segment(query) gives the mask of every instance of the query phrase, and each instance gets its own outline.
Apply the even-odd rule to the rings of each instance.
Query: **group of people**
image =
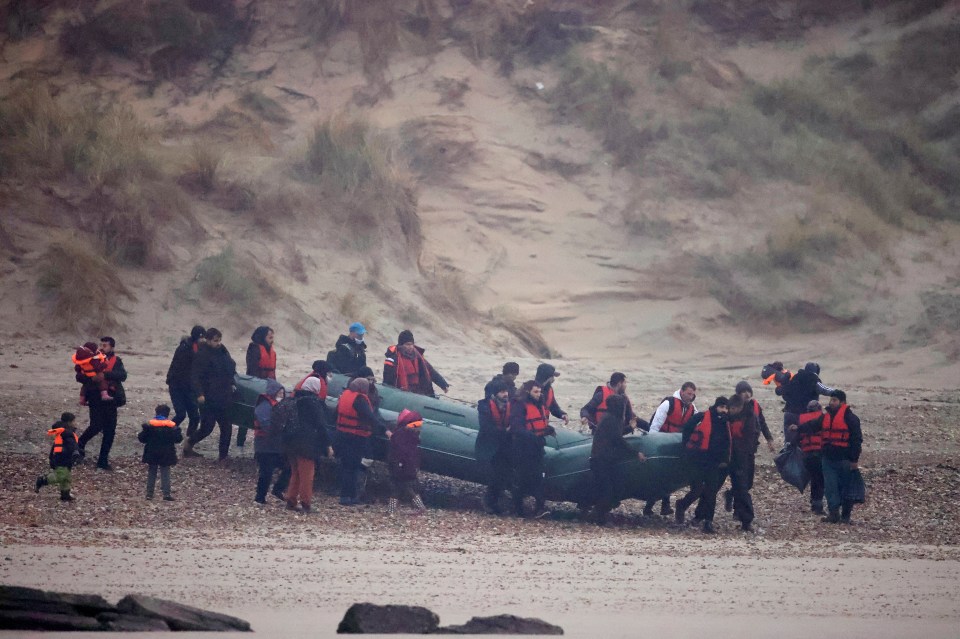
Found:
[[[262,505],[270,492],[293,510],[311,512],[316,461],[336,456],[341,506],[360,504],[371,459],[385,453],[374,449],[385,435],[392,491],[387,510],[395,513],[401,500],[409,501],[419,513],[426,508],[415,486],[420,465],[419,440],[422,415],[405,409],[394,426],[381,419],[375,374],[366,362],[365,326],[355,321],[323,360],[316,360],[290,396],[276,379],[277,359],[272,328],[260,325],[253,333],[246,354],[246,374],[267,381],[254,409],[254,455],[259,470],[254,500]],[[649,421],[638,417],[626,392],[627,375],[615,371],[580,410],[580,424],[593,435],[590,463],[595,521],[602,526],[616,503],[622,461],[645,456],[634,452],[623,437],[636,430],[681,434],[683,454],[689,457],[694,471],[688,492],[671,508],[669,494],[645,502],[644,515],[652,516],[659,501],[661,514],[684,524],[687,511],[697,502],[693,521],[711,534],[718,496],[729,476],[731,486],[724,494],[724,505],[748,532],[755,517],[751,492],[760,435],[774,452],[773,437],[749,383],[741,380],[730,397],[719,396],[705,412],[695,410],[696,385],[689,381],[661,401]],[[486,385],[477,406],[480,427],[475,455],[488,471],[484,508],[500,515],[503,494],[510,493],[514,515],[525,516],[524,498],[534,498],[534,517],[545,516],[544,465],[546,437],[555,433],[550,416],[569,424],[569,416],[558,404],[553,385],[559,374],[552,364],[540,363],[533,378],[517,385],[520,367],[510,361]],[[182,458],[203,456],[194,448],[219,426],[218,460],[227,460],[232,437],[231,414],[236,366],[217,329],[195,326],[175,350],[166,378],[173,410],[161,403],[137,436],[144,445],[143,462],[148,465],[146,497],[152,500],[158,473],[164,500],[173,500],[169,470],[178,460],[176,445],[183,441]],[[810,508],[830,522],[849,522],[853,504],[843,498],[852,471],[856,469],[863,440],[859,420],[847,404],[845,394],[821,383],[818,364],[809,363],[794,375],[777,362],[763,368],[764,384],[773,384],[784,401],[784,437],[800,446],[811,479]],[[37,478],[36,489],[55,483],[64,501],[72,500],[70,470],[94,435],[104,434],[96,468],[110,471],[109,456],[115,434],[118,408],[126,402],[122,384],[128,377],[110,336],[78,348],[73,358],[77,381],[81,383],[81,400],[90,410],[90,426],[77,437],[74,414],[64,413],[51,429],[50,473]],[[384,353],[383,384],[433,397],[435,386],[445,393],[450,385],[427,360],[408,329]],[[349,377],[334,411],[326,405],[328,384],[335,371]],[[237,446],[245,446],[246,428],[237,433]],[[818,402],[822,394],[831,397],[825,412]],[[825,495],[829,513],[822,509]],[[185,436],[179,426],[188,423]]]

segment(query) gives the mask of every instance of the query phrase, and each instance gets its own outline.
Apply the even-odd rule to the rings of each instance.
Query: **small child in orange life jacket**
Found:
[[[108,382],[103,374],[107,366],[106,357],[93,342],[87,342],[81,347],[77,348],[72,358],[77,374],[96,382],[102,401],[112,401],[113,399],[108,392]],[[80,404],[85,406],[86,402],[84,393],[81,386]]]
[[[51,484],[57,485],[60,489],[60,501],[74,501],[71,494],[72,480],[72,475],[71,471],[77,454],[78,444],[78,439],[76,434],[75,417],[72,413],[66,412],[61,415],[60,420],[53,425],[47,434],[54,438],[49,455],[49,463],[52,470],[49,474],[37,476],[35,490],[38,494],[42,487]]]
[[[178,458],[176,444],[183,441],[182,431],[176,423],[169,419],[170,407],[166,405],[158,405],[155,409],[155,417],[142,425],[141,431],[138,435],[138,440],[145,444],[142,462],[148,464],[148,470],[146,490],[146,499],[153,499],[157,475],[159,470],[161,482],[161,488],[164,501],[174,501],[171,492],[170,467],[176,465]]]

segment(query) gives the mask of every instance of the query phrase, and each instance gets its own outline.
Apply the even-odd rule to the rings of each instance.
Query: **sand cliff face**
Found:
[[[888,44],[948,21],[956,12],[947,5],[906,14],[882,3],[865,12],[860,3],[697,3],[689,13],[666,2],[182,3],[202,17],[198,38],[235,36],[228,46],[173,46],[158,35],[142,34],[124,52],[86,48],[81,57],[64,44],[77,27],[124,3],[87,3],[82,14],[50,2],[2,42],[0,96],[8,106],[41,84],[65,115],[88,103],[122,108],[145,128],[139,139],[153,169],[113,176],[31,153],[5,159],[1,174],[2,321],[22,337],[56,334],[57,342],[108,329],[123,340],[163,350],[195,322],[223,326],[235,352],[258,323],[278,327],[278,339],[288,351],[322,356],[352,319],[369,325],[373,356],[405,327],[442,359],[474,351],[595,361],[598,370],[667,371],[758,366],[772,358],[797,366],[813,358],[842,383],[945,388],[960,370],[955,286],[960,258],[951,249],[957,234],[949,188],[936,186],[951,166],[928,163],[912,126],[936,119],[957,91],[928,100],[900,137],[871,124],[858,129],[847,121],[866,94],[823,102],[813,88],[832,96],[824,60],[874,59],[860,75],[889,67]],[[65,312],[48,284],[51,240],[110,255],[102,269],[116,271],[131,295],[119,299],[120,313],[85,315],[63,333]],[[317,125],[335,116],[341,141],[360,134],[372,159],[348,187],[333,179],[330,156],[309,158]],[[864,172],[855,174],[880,196],[850,189],[849,166],[874,166],[873,140],[891,139],[890,180],[937,191],[910,209]],[[819,130],[782,97],[803,94],[806,105],[827,106]],[[26,139],[7,115],[4,141],[40,149],[51,136]],[[750,91],[796,80],[764,103]],[[955,140],[916,134],[947,154]],[[369,126],[361,134],[350,124],[359,118]],[[841,153],[830,167],[819,162],[832,153]],[[150,238],[129,251],[130,237]],[[99,309],[116,298],[89,300]]]

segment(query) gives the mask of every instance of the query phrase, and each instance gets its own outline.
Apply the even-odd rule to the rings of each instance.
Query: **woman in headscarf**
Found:
[[[273,329],[268,326],[258,326],[251,336],[251,340],[246,352],[246,375],[263,379],[276,380],[276,373],[277,355],[273,347],[274,333]],[[237,432],[236,446],[240,448],[244,447],[248,429],[240,425]]]

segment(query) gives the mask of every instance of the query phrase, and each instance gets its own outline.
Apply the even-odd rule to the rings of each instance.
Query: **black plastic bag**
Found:
[[[865,485],[861,471],[858,469],[853,469],[850,474],[850,478],[843,497],[844,502],[855,504],[861,504],[865,503]]]
[[[779,452],[775,458],[775,464],[783,480],[794,486],[802,493],[806,488],[809,482],[809,476],[804,463],[804,454],[799,447],[793,444],[788,444]]]

